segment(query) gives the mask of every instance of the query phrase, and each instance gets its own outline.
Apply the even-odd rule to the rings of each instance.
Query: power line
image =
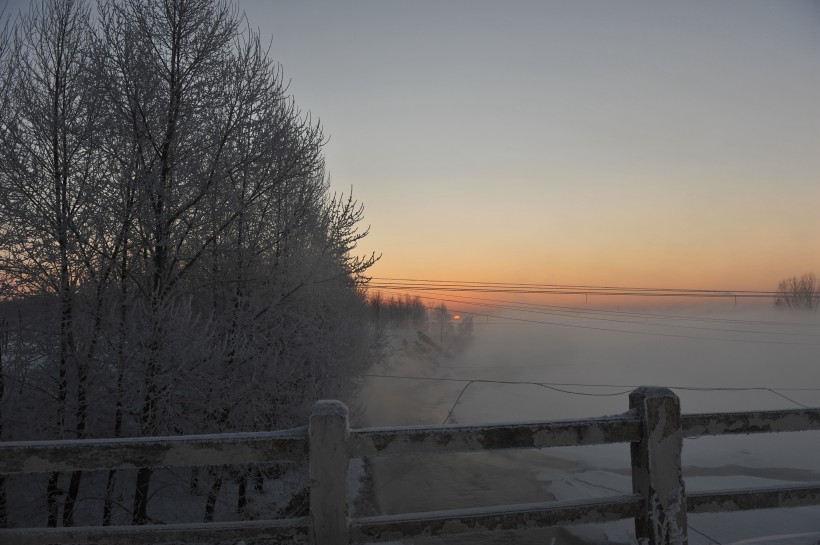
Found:
[[[820,346],[820,343],[793,342],[757,339],[741,339],[729,337],[709,337],[667,333],[627,330],[595,326],[588,325],[572,324],[542,320],[501,316],[493,314],[478,313],[472,310],[458,309],[449,309],[453,311],[472,315],[505,320],[509,320],[522,323],[528,323],[589,330],[630,334],[652,336],[687,339],[736,342],[745,343],[770,344],[783,345]],[[430,307],[425,306],[425,308],[434,308]]]
[[[663,296],[686,295],[690,296],[703,295],[709,295],[723,297],[773,297],[779,294],[775,291],[713,289],[636,287],[583,285],[575,284],[558,284],[503,282],[492,282],[461,280],[436,280],[428,279],[380,277],[376,276],[372,279],[382,281],[374,283],[374,287],[409,287],[454,289],[458,291],[509,291],[521,293],[560,293],[583,294],[593,292],[602,295],[648,295]],[[567,290],[584,290],[582,291],[565,291]],[[820,296],[820,292],[815,295]],[[613,291],[617,293],[608,293]]]
[[[423,299],[431,299],[440,301],[460,303],[466,303],[478,306],[495,308],[503,310],[508,310],[545,315],[550,315],[620,323],[625,323],[658,327],[671,327],[676,328],[709,331],[720,331],[724,332],[791,336],[808,337],[816,338],[820,335],[808,333],[784,332],[778,332],[710,327],[654,323],[623,319],[595,317],[591,316],[580,316],[573,314],[557,311],[534,310],[522,307],[505,306],[486,303],[456,300],[438,297],[417,296]]]
[[[597,397],[609,397],[623,395],[631,392],[633,390],[629,390],[622,392],[600,394],[580,392],[574,392],[558,388],[545,383],[529,382],[505,381],[481,380],[471,380],[463,387],[442,423],[442,425],[447,423],[462,397],[469,387],[474,384],[486,383],[503,384],[510,384],[515,385],[526,384],[538,386],[547,389],[573,395],[577,395]]]
[[[545,381],[502,381],[489,379],[471,378],[431,377],[408,375],[390,375],[374,373],[360,375],[361,377],[382,378],[448,382],[483,382],[509,384],[534,384],[558,387],[588,387],[630,389],[629,392],[643,385],[639,384],[559,382]],[[820,392],[820,387],[748,386],[723,387],[717,386],[676,385],[666,386],[671,389],[689,391],[722,391],[726,392],[737,391],[793,391]]]
[[[442,426],[450,419],[466,391],[474,384],[527,385],[536,386],[566,394],[595,397],[611,397],[625,395],[633,391],[638,385],[585,384],[581,383],[559,383],[528,381],[496,380],[486,379],[463,379],[373,374],[364,374],[363,377],[400,379],[423,380],[466,383],[460,391],[453,404],[442,422]],[[820,388],[782,388],[760,387],[704,387],[682,386],[667,386],[671,389],[694,391],[767,391],[785,399],[794,404],[804,408],[812,408],[793,399],[777,390],[783,390],[820,391]],[[581,392],[566,390],[565,386],[607,387],[629,388],[628,390],[611,393],[599,393]]]
[[[642,290],[628,291],[607,291],[556,289],[531,289],[509,288],[468,287],[446,286],[412,285],[385,284],[374,283],[371,287],[391,290],[412,291],[428,291],[435,287],[436,291],[449,291],[483,293],[504,293],[542,295],[589,295],[612,296],[651,297],[663,297],[668,298],[679,297],[720,298],[769,299],[776,296],[775,292],[745,293],[730,293],[698,291],[694,292],[669,292]]]
[[[474,296],[465,296],[455,295],[447,292],[449,297],[457,297],[469,303],[475,300],[502,303],[509,303],[517,305],[541,308],[564,310],[581,314],[593,314],[633,316],[638,317],[659,318],[689,321],[754,324],[785,326],[814,327],[817,325],[804,322],[738,319],[703,317],[688,315],[636,312],[596,308],[587,308],[553,305],[538,303],[504,300]],[[440,290],[432,289],[420,289],[419,291],[435,293]],[[414,293],[412,296],[431,299],[436,299],[431,297],[423,297]],[[412,294],[404,292],[409,297]]]
[[[532,283],[500,282],[445,280],[417,279],[405,278],[371,277],[376,280],[381,280],[389,282],[407,282],[427,284],[464,285],[519,287],[554,288],[585,289],[620,290],[676,291],[695,292],[716,292],[725,293],[729,292],[740,293],[776,293],[751,290],[732,290],[700,289],[676,288],[635,287],[613,286],[582,285],[564,284]]]

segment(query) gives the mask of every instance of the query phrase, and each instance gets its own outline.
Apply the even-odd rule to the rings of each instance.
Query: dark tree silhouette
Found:
[[[820,305],[820,284],[818,284],[816,276],[812,273],[807,273],[799,277],[793,276],[780,281],[777,288],[777,294],[775,300],[775,306],[812,310],[816,310]]]

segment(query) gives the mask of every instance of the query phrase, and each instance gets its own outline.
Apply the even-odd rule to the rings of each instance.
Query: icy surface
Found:
[[[763,388],[820,388],[820,350],[817,346],[756,344],[751,342],[699,341],[527,326],[484,328],[477,324],[475,342],[465,353],[455,357],[416,358],[400,353],[375,373],[387,375],[458,379],[465,382],[372,378],[365,382],[363,394],[367,409],[367,425],[441,424],[452,408],[451,423],[477,423],[578,418],[623,413],[628,407],[627,395],[633,386],[648,385],[719,388],[754,387],[740,391],[675,389],[684,413],[798,408],[800,404],[820,407],[820,391],[781,390],[789,399]],[[631,492],[629,444],[374,459],[374,489],[383,514],[537,501],[580,499]],[[688,438],[684,440],[683,461],[687,491],[820,482],[820,431],[761,435]],[[691,544],[724,543],[770,535],[820,531],[820,511],[814,507],[738,513],[689,515]],[[557,530],[533,536],[490,537],[474,543],[546,543],[554,536],[557,543],[634,543],[631,520],[614,524]],[[709,313],[709,318],[772,319],[770,312],[731,311],[723,314]],[[467,380],[551,383],[551,388],[536,385],[477,382],[467,386]],[[446,543],[472,542],[447,539]]]

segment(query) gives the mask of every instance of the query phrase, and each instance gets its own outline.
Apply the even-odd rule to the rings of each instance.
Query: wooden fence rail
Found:
[[[667,388],[641,387],[630,394],[629,411],[621,415],[581,420],[483,425],[420,426],[350,430],[347,408],[339,401],[317,401],[307,427],[284,431],[214,435],[71,441],[0,442],[0,474],[149,467],[246,464],[310,458],[310,515],[304,518],[243,522],[133,526],[0,529],[0,542],[6,545],[44,545],[56,543],[84,543],[115,544],[180,542],[201,543],[233,539],[280,538],[290,541],[326,545],[342,545],[432,536],[613,521],[634,518],[638,542],[652,544],[687,543],[687,513],[724,512],[820,504],[820,483],[686,494],[682,474],[681,453],[684,436],[763,433],[820,430],[820,409],[812,409],[681,415],[678,397]],[[628,442],[631,446],[633,494],[565,502],[550,502],[369,517],[350,519],[348,508],[348,467],[350,458],[517,448],[540,448]]]

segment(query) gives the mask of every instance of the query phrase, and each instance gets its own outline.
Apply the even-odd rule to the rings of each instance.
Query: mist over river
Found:
[[[476,318],[474,341],[460,354],[422,357],[411,350],[419,337],[412,331],[394,331],[394,356],[370,372],[361,389],[362,415],[356,426],[386,426],[447,423],[467,424],[516,421],[570,419],[617,414],[628,410],[628,392],[640,385],[669,386],[680,398],[683,413],[780,409],[820,406],[820,324],[817,314],[728,307],[694,308],[655,313],[617,327],[622,331],[552,326]],[[514,450],[428,456],[405,456],[369,459],[373,515],[557,500],[569,500],[631,493],[629,444],[586,447]],[[684,441],[683,460],[687,492],[820,481],[820,432],[688,438]],[[820,508],[803,508],[689,516],[691,543],[725,543],[767,535],[820,531]],[[555,543],[635,543],[631,520],[606,525],[576,526],[525,533],[446,539],[446,543],[544,543],[555,537]],[[574,326],[595,327],[590,321],[579,319],[565,322]]]

